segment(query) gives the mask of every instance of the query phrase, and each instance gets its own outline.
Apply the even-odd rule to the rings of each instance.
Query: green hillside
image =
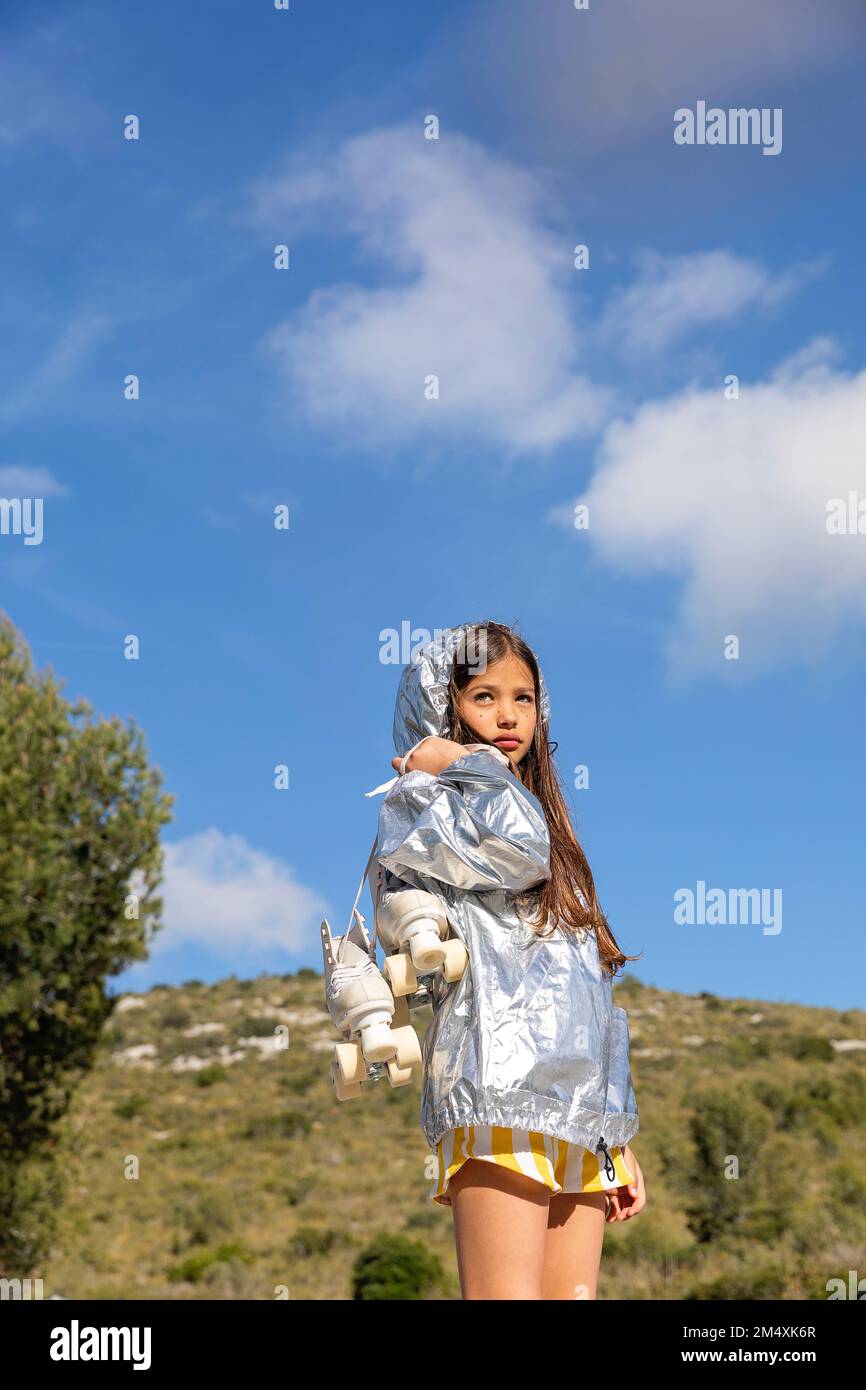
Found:
[[[352,1298],[354,1263],[381,1232],[418,1242],[421,1298],[459,1298],[450,1211],[430,1201],[430,1155],[418,1121],[419,1085],[394,1090],[380,1082],[358,1101],[337,1103],[327,1075],[335,1035],[324,1007],[322,976],[303,970],[297,975],[156,988],[124,997],[106,1029],[99,1063],[75,1097],[64,1139],[68,1189],[57,1242],[44,1273],[45,1293],[87,1298],[272,1299],[281,1295],[295,1300]],[[866,1270],[866,1013],[667,993],[629,978],[614,991],[630,1018],[633,1074],[642,1126],[632,1143],[647,1180],[649,1205],[635,1221],[607,1226],[598,1297],[634,1299],[827,1298],[826,1281]],[[740,1177],[724,1178],[726,1156],[738,1155]],[[274,1029],[288,1029],[288,1047],[275,1045]],[[430,1016],[426,1009],[413,1017],[424,1028]]]

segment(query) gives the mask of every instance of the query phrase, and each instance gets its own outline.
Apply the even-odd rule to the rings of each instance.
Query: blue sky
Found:
[[[865,956],[863,830],[866,535],[827,533],[827,502],[866,494],[863,139],[866,14],[855,0],[695,6],[688,0],[575,9],[566,1],[420,5],[294,0],[286,13],[261,0],[176,6],[156,0],[145,7],[93,3],[3,7],[0,154],[4,181],[0,496],[44,498],[42,544],[0,534],[0,603],[45,664],[103,713],[135,718],[177,804],[166,833],[165,925],[147,962],[115,978],[113,989],[320,966],[318,920],[345,922],[375,829],[377,802],[362,794],[391,775],[391,721],[400,667],[380,661],[383,631],[426,631],[487,617],[517,625],[543,663],[564,783],[585,763],[591,786],[571,792],[578,825],[610,923],[640,978],[669,989],[862,1008]],[[783,112],[781,152],[754,145],[675,145],[674,111],[697,103]],[[771,935],[758,922],[677,925],[673,895],[697,886],[781,891],[783,929]],[[128,633],[140,637],[140,660],[123,659]],[[574,528],[574,505],[589,505],[589,529]],[[140,378],[140,400],[123,399],[129,373]],[[274,789],[275,765],[289,767],[289,789]],[[724,659],[726,636],[739,637],[739,660]],[[289,269],[274,268],[277,245],[289,246]],[[589,247],[589,268],[574,268],[575,246]],[[289,507],[288,530],[272,525],[279,504]],[[128,115],[140,120],[138,140],[123,137]]]

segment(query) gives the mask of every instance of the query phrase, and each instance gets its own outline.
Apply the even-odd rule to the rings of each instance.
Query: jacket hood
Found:
[[[448,690],[455,653],[466,640],[472,624],[464,624],[439,632],[418,650],[413,661],[404,668],[398,689],[393,726],[393,735],[396,752],[402,756],[427,735],[447,737],[449,729]],[[548,692],[538,662],[540,687],[540,717],[545,724],[549,723],[550,708]]]

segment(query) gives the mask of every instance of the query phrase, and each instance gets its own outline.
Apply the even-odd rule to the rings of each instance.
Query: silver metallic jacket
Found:
[[[467,947],[470,965],[459,982],[447,984],[439,974],[432,977],[433,1018],[423,1041],[422,1129],[432,1148],[450,1128],[471,1124],[493,1125],[545,1132],[595,1151],[628,1142],[640,1126],[630,1074],[628,1021],[625,1010],[612,1004],[611,978],[602,971],[594,932],[577,937],[561,930],[541,940],[516,911],[515,896],[549,877],[550,835],[540,803],[511,771],[503,754],[491,746],[490,751],[470,752],[436,775],[412,770],[395,780],[380,807],[376,856],[382,868],[382,893],[410,885],[438,895],[454,930]],[[461,627],[438,634],[403,671],[396,703],[393,739],[401,756],[427,734],[449,737],[447,690],[454,650],[465,634]],[[542,677],[539,717],[549,723],[549,701]]]

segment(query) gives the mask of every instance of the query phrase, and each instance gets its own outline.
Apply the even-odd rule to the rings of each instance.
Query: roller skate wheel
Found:
[[[357,1042],[335,1044],[334,1063],[338,1070],[341,1081],[346,1085],[359,1084],[366,1078],[366,1070],[362,1050]]]
[[[392,1088],[409,1084],[413,1076],[413,1072],[411,1067],[401,1068],[393,1059],[387,1063],[387,1069],[389,1081]]]
[[[465,972],[468,962],[468,953],[464,944],[455,938],[445,942],[445,958],[443,964],[443,975],[446,981],[450,983],[460,980]]]
[[[412,961],[404,952],[398,952],[387,957],[384,962],[383,973],[395,998],[411,994],[417,990],[418,984],[416,971]]]
[[[342,1102],[360,1097],[362,1089],[360,1082],[350,1084],[343,1081],[340,1072],[339,1065],[335,1058],[331,1065],[331,1078],[338,1101]]]
[[[421,1046],[417,1035],[413,1027],[410,1025],[392,1030],[392,1036],[397,1048],[394,1060],[398,1068],[410,1068],[421,1065],[422,1060]]]
[[[436,932],[431,930],[424,930],[412,936],[409,945],[412,960],[416,969],[422,973],[427,973],[438,968],[443,962],[445,958],[445,944]]]

